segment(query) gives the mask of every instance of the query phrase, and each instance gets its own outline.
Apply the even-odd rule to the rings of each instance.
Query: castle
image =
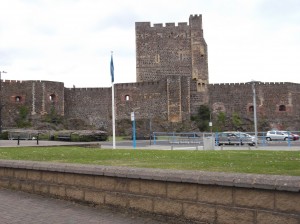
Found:
[[[151,26],[150,22],[136,22],[136,83],[125,83],[115,84],[114,89],[116,121],[120,123],[130,120],[130,114],[133,110],[137,120],[152,120],[155,131],[178,128],[181,124],[190,122],[191,115],[196,113],[200,105],[206,105],[212,111],[212,120],[216,122],[220,113],[226,114],[226,120],[231,119],[233,115],[238,116],[244,123],[244,128],[253,131],[253,95],[252,86],[255,84],[257,104],[257,113],[259,128],[283,128],[297,131],[300,127],[300,84],[293,83],[233,83],[209,84],[207,46],[203,34],[201,15],[191,15],[188,23],[176,23],[156,24]],[[112,114],[111,109],[111,88],[64,88],[64,83],[48,81],[18,81],[6,80],[1,83],[2,119],[3,127],[16,127],[16,120],[20,115],[20,108],[27,108],[30,119],[39,118],[54,111],[67,119],[78,119],[97,128],[111,129]]]

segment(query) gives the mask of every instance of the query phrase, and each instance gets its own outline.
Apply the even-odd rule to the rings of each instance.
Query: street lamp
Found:
[[[133,147],[135,150],[136,146],[136,133],[135,120],[135,116],[134,112],[131,112],[132,129],[132,133]]]
[[[136,146],[136,126],[135,115],[135,111],[140,109],[139,107],[137,108],[132,108],[131,116],[132,126],[132,133],[133,147],[135,150]]]
[[[255,146],[257,147],[258,140],[257,137],[258,139],[257,128],[257,123],[256,108],[256,98],[255,83],[257,83],[257,81],[251,81],[252,85],[253,97],[253,107],[254,121],[255,137]]]
[[[4,71],[0,71],[0,96],[1,94],[0,99],[0,135],[2,132],[2,83],[1,74],[4,73],[8,73]]]

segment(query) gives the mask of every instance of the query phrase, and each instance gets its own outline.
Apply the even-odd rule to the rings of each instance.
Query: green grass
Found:
[[[116,166],[141,167],[148,168],[174,169],[181,170],[200,170],[207,171],[230,172],[265,174],[272,174],[300,176],[300,155],[299,151],[269,151],[253,150],[231,151],[227,150],[221,151],[199,151],[143,150],[138,149],[118,150],[75,147],[32,147],[0,148],[0,159],[11,160],[21,160],[44,161],[103,165]]]

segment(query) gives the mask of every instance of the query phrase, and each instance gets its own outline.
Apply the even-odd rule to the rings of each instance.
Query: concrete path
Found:
[[[52,198],[48,198],[38,195],[18,191],[14,191],[0,188],[0,223],[3,224],[162,224],[167,222],[154,221],[152,217],[144,217],[131,214],[123,214],[111,210],[91,207],[67,201]]]

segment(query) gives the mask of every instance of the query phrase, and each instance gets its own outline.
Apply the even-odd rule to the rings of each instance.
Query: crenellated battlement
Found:
[[[139,87],[153,85],[158,85],[159,83],[159,81],[147,81],[149,82],[144,82],[128,83],[121,83],[114,85],[118,88],[124,88]]]
[[[95,91],[100,91],[111,90],[111,87],[105,87],[97,88],[99,87],[93,88],[78,88],[72,87],[74,88],[64,88],[71,91],[93,91],[97,92]]]
[[[151,25],[151,23],[149,22],[137,22],[135,23],[136,25],[136,29],[143,29],[147,28],[147,29],[164,28],[173,28],[171,27],[178,28],[188,28],[189,26],[187,22],[178,22],[177,26],[176,23],[172,22],[173,23],[168,23],[162,24],[164,23],[158,23]]]
[[[190,17],[188,18],[193,19],[202,19],[202,15],[200,14],[193,14],[195,15],[190,15]]]
[[[248,85],[252,85],[252,82],[245,82],[241,83],[211,83],[208,85],[215,86],[233,86]],[[289,82],[255,82],[255,85],[289,85],[287,84],[295,85],[299,85],[300,87],[300,84]]]

